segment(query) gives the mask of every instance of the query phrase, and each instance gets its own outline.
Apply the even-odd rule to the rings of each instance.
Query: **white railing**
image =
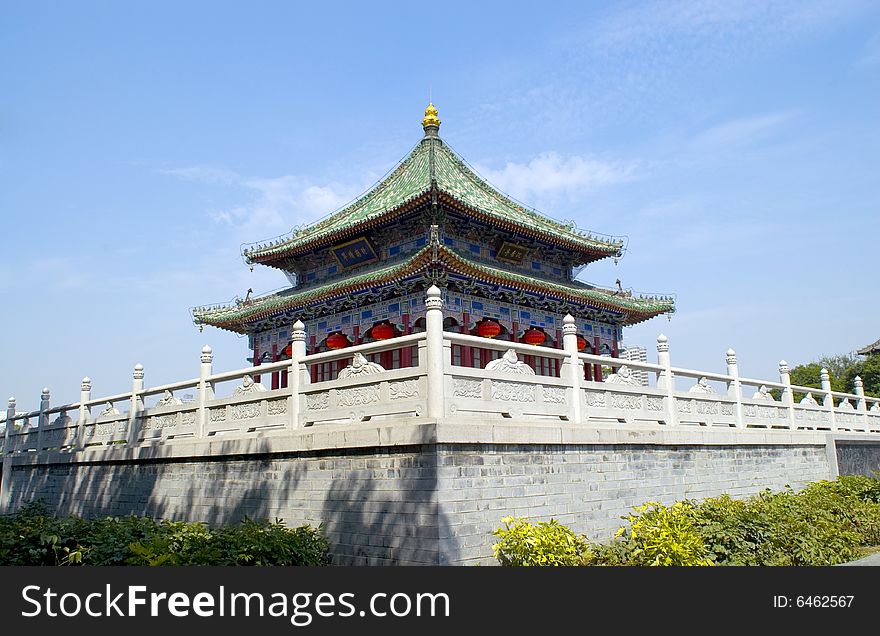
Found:
[[[10,398],[0,437],[0,455],[48,452],[89,452],[119,446],[135,447],[222,436],[243,437],[315,426],[353,424],[403,418],[453,418],[457,421],[511,420],[517,423],[561,421],[574,425],[647,427],[685,426],[840,431],[880,434],[880,399],[865,395],[861,380],[856,378],[854,394],[832,391],[829,375],[823,368],[820,388],[791,385],[787,363],[780,362],[778,381],[740,377],[735,351],[727,351],[725,373],[672,367],[666,337],[657,337],[657,363],[631,361],[578,352],[575,320],[566,317],[562,350],[443,331],[439,290],[432,288],[427,295],[426,332],[306,356],[304,325],[294,324],[292,359],[214,374],[212,349],[203,348],[198,378],[145,388],[143,366],[135,366],[131,391],[93,399],[91,379],[83,378],[79,402],[51,407],[49,389],[43,390],[38,411],[17,412],[15,398]],[[374,354],[410,346],[419,348],[416,366],[386,370],[366,358]],[[480,369],[453,364],[452,346],[474,347],[503,354]],[[311,382],[310,366],[329,363],[346,367],[335,380]],[[550,359],[560,376],[537,375],[520,360],[521,356]],[[287,371],[288,386],[268,390],[253,376]],[[610,366],[614,372],[600,381],[587,379],[586,366]],[[197,399],[186,402],[175,393],[192,389]],[[652,379],[647,386],[640,383],[638,370]]]

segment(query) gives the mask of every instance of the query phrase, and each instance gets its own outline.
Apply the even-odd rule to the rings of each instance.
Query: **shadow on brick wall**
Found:
[[[351,455],[352,467],[345,476],[333,480],[326,495],[321,516],[326,523],[325,532],[330,541],[334,565],[446,565],[458,561],[458,550],[453,540],[443,538],[451,536],[449,524],[438,503],[437,455],[435,445],[373,449],[368,453]]]
[[[271,471],[272,461],[265,459],[269,444],[256,439],[247,455],[232,456],[232,450],[239,447],[234,441],[213,443],[210,457],[178,459],[161,457],[161,447],[140,449],[138,459],[113,461],[14,466],[10,508],[14,510],[31,501],[41,500],[58,515],[76,515],[88,518],[132,515],[174,520],[203,521],[211,525],[236,523],[245,518],[273,520],[284,503],[279,500],[283,493],[294,492],[305,468],[292,461],[282,470]]]

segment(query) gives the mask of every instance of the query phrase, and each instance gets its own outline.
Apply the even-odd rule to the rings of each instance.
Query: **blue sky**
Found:
[[[189,308],[283,287],[286,279],[276,270],[250,272],[240,258],[240,245],[273,237],[331,212],[367,188],[404,156],[421,136],[420,118],[430,93],[440,111],[442,137],[494,185],[552,217],[573,220],[583,229],[628,237],[628,252],[619,264],[595,263],[580,276],[593,283],[677,295],[678,313],[625,330],[625,341],[650,347],[659,332],[669,335],[673,365],[722,371],[727,347],[737,349],[743,375],[774,379],[779,358],[795,363],[856,349],[880,337],[876,250],[880,227],[880,5],[870,2],[798,2],[455,3],[198,3],[0,3],[0,211],[3,221],[0,291],[4,299],[0,392],[17,396],[21,408],[37,408],[41,387],[51,388],[54,403],[77,400],[80,378],[90,375],[96,396],[127,390],[135,362],[145,364],[148,386],[196,376],[200,348],[212,344],[216,370],[243,367],[247,341],[230,333],[192,327]]]

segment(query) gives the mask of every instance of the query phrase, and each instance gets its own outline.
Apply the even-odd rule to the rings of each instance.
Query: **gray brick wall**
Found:
[[[704,497],[726,492],[740,497],[766,488],[796,487],[830,475],[824,446],[701,446],[434,444],[248,456],[213,456],[202,459],[176,459],[13,466],[9,493],[11,509],[40,497],[59,512],[91,516],[137,514],[162,518],[199,520],[214,524],[233,522],[243,518],[282,518],[289,526],[324,523],[338,564],[454,564],[491,563],[492,531],[506,514],[541,520],[556,518],[595,539],[609,538],[631,507],[652,500],[668,503],[686,497]]]
[[[876,443],[870,444],[839,441],[836,445],[836,452],[840,475],[859,475],[873,477],[880,475],[880,446]]]
[[[621,518],[637,506],[652,500],[667,504],[686,498],[702,498],[727,493],[741,498],[769,487],[778,490],[788,485],[797,489],[809,482],[830,477],[825,446],[698,446],[676,447],[638,446],[535,446],[527,448],[511,446],[444,446],[438,448],[438,485],[441,507],[450,522],[440,540],[458,546],[457,560],[461,563],[491,563],[491,533],[505,514],[540,520],[556,519],[595,540],[608,540],[624,522]]]

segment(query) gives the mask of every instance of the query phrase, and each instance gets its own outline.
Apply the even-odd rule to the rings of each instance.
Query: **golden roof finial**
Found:
[[[432,126],[439,128],[441,122],[438,116],[438,111],[431,101],[425,110],[425,115],[422,121],[423,129]]]

